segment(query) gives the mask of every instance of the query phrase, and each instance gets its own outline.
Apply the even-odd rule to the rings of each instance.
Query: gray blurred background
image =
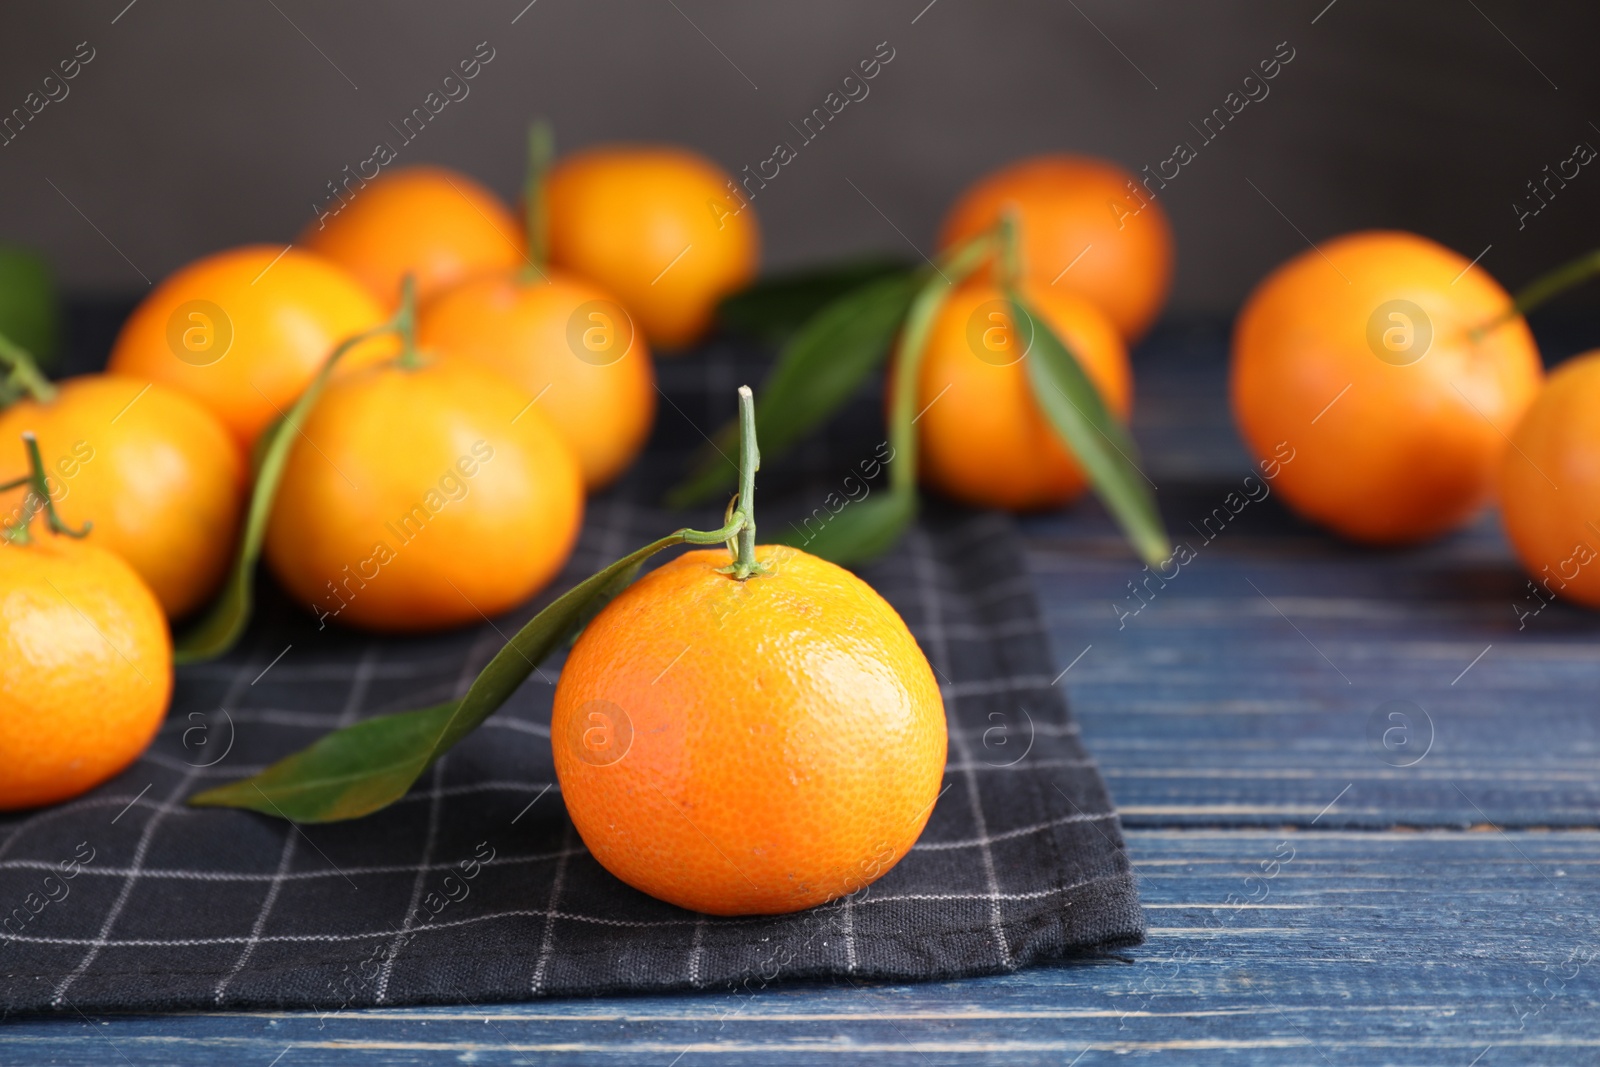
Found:
[[[95,57],[0,152],[0,238],[39,246],[77,294],[134,295],[188,259],[236,243],[292,239],[345,164],[356,165],[407,114],[483,41],[495,51],[462,100],[449,104],[401,154],[401,163],[440,162],[466,170],[510,198],[519,183],[527,118],[550,115],[563,148],[616,139],[682,141],[735,171],[764,159],[848,72],[886,40],[895,59],[757,199],[767,270],[858,252],[930,250],[944,206],[975,176],[1017,156],[1054,149],[1100,154],[1134,169],[1164,161],[1183,140],[1200,151],[1162,195],[1177,232],[1178,263],[1172,311],[1229,313],[1261,274],[1311,241],[1361,227],[1408,227],[1453,246],[1510,285],[1600,242],[1600,162],[1586,167],[1537,214],[1519,220],[1515,203],[1536,206],[1527,189],[1586,142],[1600,149],[1596,4],[1485,0],[1112,3],[1108,0],[898,0],[735,3],[730,0],[504,0],[469,3],[314,3],[309,0],[91,0],[7,5],[0,42],[0,112],[10,112],[86,40]],[[1202,145],[1195,126],[1285,41],[1295,52],[1261,101],[1248,105],[1213,143]],[[1568,301],[1595,304],[1596,287]]]

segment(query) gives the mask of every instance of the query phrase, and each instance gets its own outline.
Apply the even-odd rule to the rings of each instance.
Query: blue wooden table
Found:
[[[1271,496],[1231,513],[1223,502],[1252,469],[1227,423],[1224,332],[1215,324],[1166,329],[1140,351],[1137,432],[1170,529],[1197,552],[1176,577],[1134,599],[1128,583],[1143,576],[1097,504],[1025,520],[1030,556],[1072,705],[1122,811],[1150,925],[1148,943],[1119,957],[964,982],[910,986],[785,986],[750,996],[731,993],[379,1011],[25,1019],[0,1023],[0,1064],[507,1063],[786,1063],[1248,1064],[1600,1064],[1600,617],[1557,603],[1518,623],[1525,587],[1492,517],[1436,546],[1381,554],[1344,546],[1292,518]],[[1569,354],[1576,344],[1544,332],[1547,356]]]

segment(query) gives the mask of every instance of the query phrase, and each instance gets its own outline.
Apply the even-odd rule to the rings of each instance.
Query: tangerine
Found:
[[[974,505],[1019,510],[1058,506],[1078,497],[1087,486],[1087,478],[1036,401],[1026,362],[1032,341],[1025,329],[1019,337],[1004,291],[988,282],[972,279],[948,296],[929,335],[918,380],[919,475],[926,483],[955,498]],[[1022,295],[1076,357],[1111,411],[1125,421],[1132,405],[1132,374],[1126,349],[1114,325],[1093,303],[1073,293],[1027,281]]]
[[[1023,270],[1037,285],[1077,293],[1100,307],[1129,344],[1143,335],[1158,315],[1169,291],[1174,256],[1172,231],[1164,210],[1151,192],[1120,167],[1098,158],[1050,153],[1017,161],[981,177],[951,206],[941,230],[940,247],[947,250],[993,227],[1009,207],[1017,212]]]
[[[169,385],[188,393],[218,417],[247,451],[265,426],[284,414],[316,374],[334,346],[352,335],[381,325],[385,311],[357,280],[325,258],[299,249],[249,245],[213,254],[187,265],[163,281],[134,311],[115,340],[108,367],[111,372]],[[391,356],[393,341],[375,339],[347,355],[344,370]]]
[[[599,284],[616,295],[636,317],[653,344],[677,348],[694,342],[709,328],[719,298],[745,285],[754,275],[759,254],[759,235],[753,208],[739,196],[728,197],[735,184],[725,171],[696,153],[678,147],[617,145],[592,148],[566,157],[551,170],[546,187],[550,261]]]
[[[172,651],[165,618],[155,596],[128,564],[112,551],[64,536],[31,536],[24,543],[0,536],[0,768],[0,810],[14,810],[57,802],[77,795],[113,777],[139,757],[161,725],[172,689]]]
[[[517,385],[466,360],[425,358],[416,365],[395,362],[365,368],[332,380],[314,405],[287,459],[264,541],[267,561],[290,594],[326,618],[382,631],[412,631],[459,625],[503,612],[529,597],[558,573],[576,541],[583,510],[583,488],[577,460],[548,420]]]
[[[1521,315],[1479,335],[1476,330],[1503,313],[1512,300],[1494,279],[1449,248],[1405,232],[1369,231],[1344,236],[1298,255],[1271,273],[1249,297],[1235,324],[1230,388],[1235,419],[1249,449],[1264,463],[1283,459],[1275,484],[1292,510],[1353,540],[1377,544],[1411,543],[1437,536],[1470,520],[1490,497],[1508,435],[1532,401],[1544,375],[1535,342]]]
[[[1550,591],[1591,607],[1600,607],[1600,456],[1600,349],[1564,362],[1552,374],[1511,435],[1512,447],[1504,452],[1498,482],[1504,524],[1514,550],[1528,572]]]
[[[656,406],[655,377],[649,348],[625,309],[602,290],[578,278],[546,268],[544,281],[524,278],[519,270],[482,274],[443,293],[422,307],[418,323],[419,344],[470,361],[506,376],[533,397],[576,454],[587,489],[594,491],[610,483],[634,460],[650,433]]]
[[[523,261],[521,229],[504,203],[490,190],[465,174],[438,166],[411,166],[385,173],[358,188],[336,214],[307,226],[300,236],[301,245],[341,265],[365,285],[388,308],[399,304],[403,277],[414,275],[419,299],[424,299],[475,273],[507,269]]]
[[[569,814],[593,857],[621,880],[659,899],[710,915],[773,914],[803,909],[860,889],[885,874],[915,843],[940,792],[948,734],[939,686],[914,638],[892,606],[852,573],[794,548],[759,545],[754,556],[766,569],[742,581],[727,572],[728,554],[717,549],[688,552],[645,576],[615,599],[588,625],[568,657],[556,688],[551,731],[556,769]]]
[[[66,522],[94,521],[94,543],[121,555],[148,584],[169,617],[180,617],[205,602],[216,589],[229,563],[241,513],[246,471],[238,447],[224,425],[189,396],[169,386],[119,375],[88,375],[64,381],[50,400],[23,400],[0,413],[0,442],[15,441],[24,430],[35,432],[45,460],[56,505]],[[26,463],[8,461],[9,451],[0,449],[0,484],[26,474]],[[28,489],[0,493],[0,509],[20,504]]]

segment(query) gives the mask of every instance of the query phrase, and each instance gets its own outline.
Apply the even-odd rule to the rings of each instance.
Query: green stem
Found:
[[[39,370],[31,354],[0,333],[0,366],[10,368],[4,384],[20,387],[40,403],[48,403],[54,400],[58,391]]]
[[[1527,313],[1600,273],[1600,250],[1594,250],[1548,272],[1520,289],[1514,296],[1512,304],[1507,310],[1495,318],[1471,331],[1470,336],[1473,341],[1480,341],[1486,334],[1512,320]]]
[[[554,139],[553,128],[549,121],[541,118],[530,123],[528,141],[528,162],[524,188],[524,222],[529,264],[524,273],[524,281],[532,281],[535,274],[541,279],[546,278],[543,269],[548,261],[548,215],[546,179],[554,157]]]
[[[32,521],[42,507],[46,515],[48,527],[52,533],[77,539],[86,536],[93,525],[86,522],[81,530],[73,530],[58,515],[50,495],[43,462],[35,434],[26,430],[21,436],[29,458],[30,472],[26,478],[3,485],[0,489],[13,489],[27,484],[30,488],[23,502],[21,515],[16,522],[0,528],[4,540],[16,545],[28,544],[33,539],[30,530]]]
[[[756,524],[754,514],[755,474],[759,470],[760,462],[755,423],[753,392],[746,384],[738,389],[740,430],[740,485],[730,525],[737,525],[737,551],[729,572],[738,580],[743,581],[766,570],[755,558]]]
[[[996,236],[997,248],[997,277],[1002,288],[1009,289],[1014,288],[1022,276],[1022,259],[1020,243],[1020,220],[1015,206],[1009,206],[1003,211],[997,226]]]
[[[411,371],[425,365],[416,346],[416,288],[414,275],[407,273],[402,281],[402,294],[400,304],[391,320],[386,326],[400,338],[402,348],[396,364]]]
[[[910,493],[915,491],[917,444],[914,424],[919,388],[920,368],[929,335],[948,294],[996,252],[997,230],[991,230],[971,239],[946,257],[939,275],[930,278],[915,298],[908,313],[894,357],[895,386],[890,415],[890,438],[894,459],[891,465],[890,491]]]
[[[683,529],[676,532],[674,536],[682,538],[683,543],[699,545],[710,545],[725,544],[737,536],[744,526],[744,517],[736,514],[733,519],[721,529],[714,531],[698,531],[690,529]]]
[[[291,446],[339,361],[352,349],[375,338],[396,333],[396,319],[349,337],[334,348],[308,386],[282,419],[258,440],[253,464],[255,481],[250,490],[242,535],[222,592],[200,621],[175,642],[174,655],[176,663],[194,663],[213,659],[232,649],[248,623],[253,603],[253,575],[264,545],[266,529]]]

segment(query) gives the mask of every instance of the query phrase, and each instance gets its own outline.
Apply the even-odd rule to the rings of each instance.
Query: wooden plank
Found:
[[[1600,657],[1588,633],[1579,640],[1557,632],[1521,636],[1484,626],[1475,635],[1419,634],[1406,623],[1353,619],[1362,604],[1290,592],[1273,599],[1296,623],[1288,626],[1243,580],[1251,577],[1264,588],[1293,589],[1289,568],[1220,556],[1207,561],[1214,573],[1232,572],[1244,594],[1226,598],[1199,587],[1175,588],[1123,631],[1090,625],[1081,585],[1047,573],[1040,582],[1059,662],[1067,662],[1093,646],[1062,680],[1089,745],[1130,825],[1242,822],[1260,825],[1305,819],[1351,784],[1341,821],[1376,825],[1595,825],[1600,816]],[[1412,755],[1383,745],[1383,721],[1396,705],[1412,724]],[[1349,683],[1320,658],[1319,651],[1343,667]]]
[[[549,1057],[579,1063],[808,1062],[1071,1064],[1142,1062],[1162,1056],[1185,1063],[1467,1063],[1491,1046],[1480,1066],[1519,1062],[1579,1063],[1600,1061],[1600,942],[1594,907],[1600,891],[1600,833],[1409,831],[1134,830],[1129,835],[1152,925],[1150,942],[1120,958],[1038,969],[991,979],[910,986],[776,986],[762,991],[345,1013],[224,1013],[181,1016],[13,1019],[0,1030],[0,1058],[6,1062],[211,1064],[223,1056],[240,1063],[369,1062],[536,1062]]]

